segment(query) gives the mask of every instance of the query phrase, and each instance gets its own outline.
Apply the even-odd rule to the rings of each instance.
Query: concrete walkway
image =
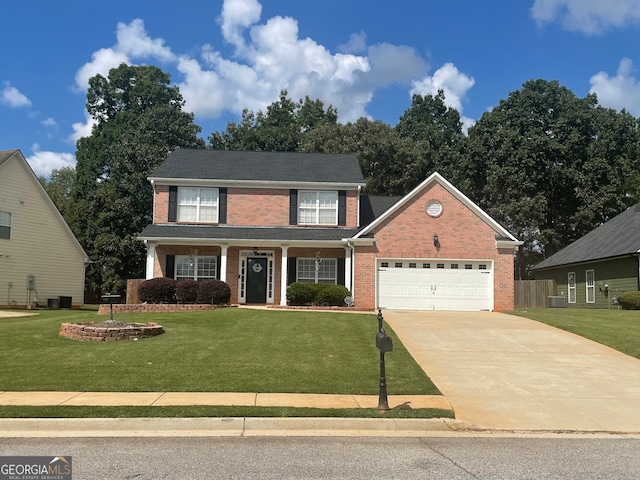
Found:
[[[540,323],[512,315],[486,312],[420,312],[383,311],[384,317],[408,350],[453,406],[457,420],[473,424],[483,429],[514,430],[640,432],[640,361],[592,341]]]

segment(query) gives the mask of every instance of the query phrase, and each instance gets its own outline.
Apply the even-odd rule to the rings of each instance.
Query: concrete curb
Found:
[[[212,418],[205,418],[78,418],[72,419],[64,418],[0,419],[0,438],[124,437],[201,437],[281,436],[424,436],[434,432],[459,432],[473,430],[473,426],[450,419],[362,419],[332,418],[264,418],[260,417]]]

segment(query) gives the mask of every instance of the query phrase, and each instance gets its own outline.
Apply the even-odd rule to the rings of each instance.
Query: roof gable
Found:
[[[26,177],[32,184],[38,192],[45,203],[52,213],[53,217],[61,224],[79,253],[86,259],[89,258],[63,217],[59,210],[51,199],[26,160],[26,159],[19,149],[8,150],[0,151],[0,185],[3,178],[2,169],[5,165],[8,165],[10,160],[16,160],[20,166]]]
[[[149,180],[203,180],[229,182],[244,182],[280,183],[287,184],[306,183],[347,185],[351,184],[354,188],[365,185],[364,180],[357,157],[353,154],[336,154],[285,152],[261,152],[229,151],[198,149],[175,149],[167,158],[150,176]]]
[[[555,267],[571,264],[581,263],[632,254],[640,253],[640,202],[585,235],[548,258],[532,267],[533,270]]]
[[[523,244],[504,228],[437,172],[433,172],[429,177],[374,220],[357,234],[355,238],[363,237],[370,233],[402,207],[418,198],[423,190],[434,183],[438,183],[440,185],[495,231],[500,241],[515,245]]]

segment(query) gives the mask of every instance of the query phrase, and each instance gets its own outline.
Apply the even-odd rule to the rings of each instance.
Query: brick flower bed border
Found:
[[[113,314],[138,313],[174,312],[189,311],[200,311],[217,309],[221,307],[216,305],[204,304],[113,304]],[[100,304],[98,314],[110,314],[110,304]]]
[[[59,335],[77,340],[88,341],[115,341],[148,338],[164,333],[163,326],[155,323],[143,324],[131,324],[123,326],[118,326],[114,321],[114,326],[107,325],[108,322],[102,322],[98,324],[84,323],[62,323]]]

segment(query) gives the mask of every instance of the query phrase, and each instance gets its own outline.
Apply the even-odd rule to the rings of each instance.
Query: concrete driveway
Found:
[[[454,407],[457,420],[468,422],[480,428],[517,430],[640,432],[640,361],[592,341],[534,321],[511,315],[489,312],[428,312],[383,310],[384,318],[420,365]],[[393,381],[388,384],[389,394],[393,393]]]

